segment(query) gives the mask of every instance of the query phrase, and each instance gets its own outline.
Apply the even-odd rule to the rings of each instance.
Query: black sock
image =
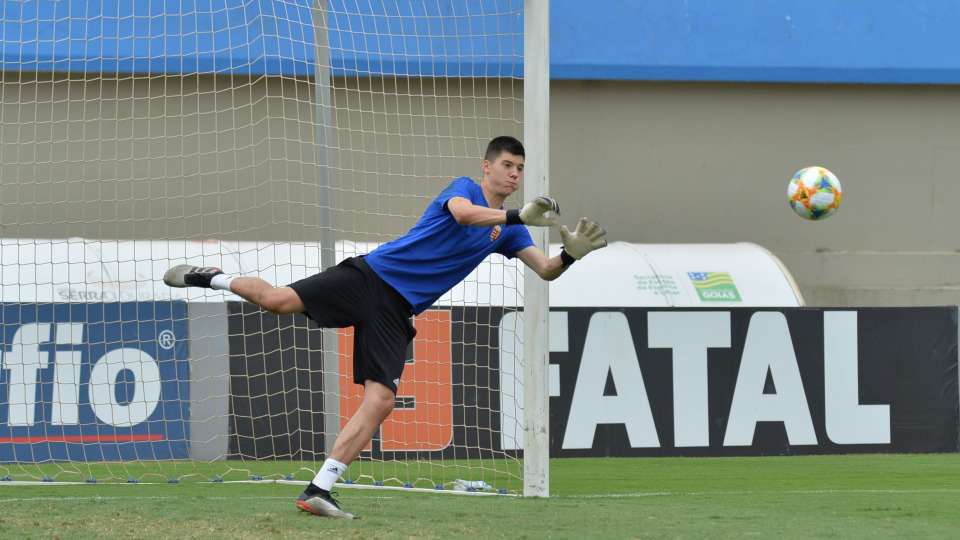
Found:
[[[320,488],[311,482],[304,491],[305,495],[311,496],[319,494],[329,494],[329,491]]]

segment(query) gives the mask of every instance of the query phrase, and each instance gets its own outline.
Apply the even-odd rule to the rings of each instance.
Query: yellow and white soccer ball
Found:
[[[843,194],[839,180],[832,172],[825,168],[817,166],[812,166],[799,170],[791,180],[788,186],[787,193],[790,204],[794,211],[804,219],[813,220],[822,220],[835,213],[841,202]]]

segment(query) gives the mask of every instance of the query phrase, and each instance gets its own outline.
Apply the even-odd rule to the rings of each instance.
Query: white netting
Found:
[[[305,0],[120,2],[2,0],[0,90],[0,477],[16,479],[81,480],[311,478],[358,397],[349,376],[350,331],[322,332],[301,316],[274,317],[223,293],[167,289],[161,275],[173,263],[205,264],[283,285],[405,233],[439,192],[457,175],[479,178],[482,153],[492,136],[522,134],[522,1]],[[515,455],[517,420],[502,415],[517,408],[516,397],[502,394],[497,343],[515,340],[517,315],[502,329],[500,319],[523,301],[516,262],[494,256],[417,321],[418,331],[393,415],[346,476],[359,481],[432,488],[462,478],[483,480],[497,489],[520,490],[521,466]]]

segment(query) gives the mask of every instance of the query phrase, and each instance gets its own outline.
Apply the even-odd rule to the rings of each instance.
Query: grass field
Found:
[[[118,483],[75,484],[39,482],[34,486],[0,481],[0,538],[355,538],[359,539],[472,537],[477,538],[742,538],[957,538],[960,534],[960,455],[871,455],[723,458],[551,459],[551,497],[547,499],[494,495],[422,493],[409,490],[338,488],[343,508],[365,519],[349,521],[325,519],[298,513],[293,503],[303,486],[279,482],[223,483],[186,479],[178,483]]]

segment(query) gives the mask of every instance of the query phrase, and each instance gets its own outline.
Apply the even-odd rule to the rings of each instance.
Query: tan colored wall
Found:
[[[456,176],[479,176],[482,152],[490,138],[503,133],[522,135],[522,90],[517,82],[503,81],[336,79],[332,96],[330,150],[318,156],[315,145],[314,88],[310,80],[200,76],[140,78],[70,78],[60,74],[35,76],[0,73],[0,237],[168,238],[315,241],[318,235],[318,162],[329,163],[334,225],[350,240],[381,241],[398,236],[411,227],[432,198]]]
[[[810,306],[960,304],[960,218],[953,208],[960,192],[955,172],[960,170],[960,90],[951,86],[818,85],[554,81],[551,99],[551,190],[564,209],[563,223],[573,224],[580,214],[596,218],[608,230],[610,239],[644,243],[755,242],[773,251],[790,268]],[[0,235],[7,237],[206,238],[290,241],[315,240],[318,232],[313,86],[305,80],[198,76],[180,77],[84,79],[45,75],[40,80],[4,73],[0,91]],[[337,79],[333,95],[331,152],[318,157],[331,165],[336,227],[355,240],[387,240],[410,228],[431,198],[456,175],[480,175],[480,153],[489,138],[502,133],[522,136],[522,85],[515,81],[399,80]],[[839,214],[821,223],[805,222],[788,210],[785,194],[787,181],[799,168],[816,163],[834,170],[846,190]]]
[[[0,135],[0,226],[4,237],[62,238],[67,236],[94,238],[235,238],[292,240],[299,237],[301,227],[316,223],[316,212],[306,206],[285,201],[315,200],[316,168],[309,120],[311,112],[309,84],[263,79],[252,81],[237,78],[183,77],[84,79],[44,74],[37,80],[3,73]]]
[[[730,84],[557,81],[552,87],[552,192],[571,209],[598,217],[613,237],[635,242],[755,242],[775,252],[795,276],[810,306],[960,304],[960,214],[954,209],[960,197],[960,88],[949,86]],[[785,195],[787,182],[798,169],[810,165],[825,165],[838,175],[846,193],[838,214],[822,222],[805,222],[789,210]]]

